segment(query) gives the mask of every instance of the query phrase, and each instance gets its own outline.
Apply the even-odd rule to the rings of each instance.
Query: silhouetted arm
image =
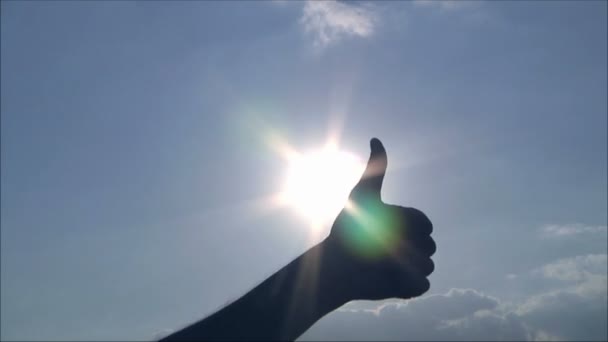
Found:
[[[326,314],[336,309],[348,301],[346,294],[339,288],[340,282],[339,262],[335,257],[323,255],[323,242],[312,248],[280,270],[242,297],[216,313],[161,340],[162,341],[207,340],[294,340]]]
[[[381,142],[373,138],[370,142],[371,154],[364,174],[349,196],[349,205],[342,210],[334,222],[329,236],[321,243],[306,252],[236,301],[212,315],[163,339],[162,341],[207,340],[294,340],[325,315],[351,300],[377,300],[391,298],[401,298],[406,299],[422,295],[431,287],[427,276],[433,272],[434,264],[431,258],[436,249],[435,241],[430,236],[433,230],[432,223],[425,214],[416,209],[385,204],[381,199],[381,188],[387,165],[387,154]]]

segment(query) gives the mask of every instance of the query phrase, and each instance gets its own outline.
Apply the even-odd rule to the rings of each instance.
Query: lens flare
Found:
[[[357,205],[351,203],[348,209],[349,215],[344,216],[343,227],[341,233],[346,245],[359,255],[371,259],[388,256],[392,254],[396,251],[398,239],[398,235],[400,230],[399,221],[394,212],[387,208],[383,203],[379,203],[374,200],[363,201]]]
[[[296,155],[290,159],[282,195],[284,202],[296,210],[298,214],[311,221],[314,226],[320,226],[333,220],[340,211],[346,204],[350,191],[359,179],[365,166],[357,157],[350,153],[338,150],[337,146],[329,144],[320,150]]]

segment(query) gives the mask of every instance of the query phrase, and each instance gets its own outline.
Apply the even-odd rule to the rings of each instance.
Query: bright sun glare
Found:
[[[312,223],[314,227],[318,227],[333,220],[344,206],[350,192],[361,176],[364,166],[360,159],[348,152],[341,151],[336,147],[326,146],[322,149],[302,154],[298,153],[290,158],[282,195],[283,202],[296,210],[299,214]]]

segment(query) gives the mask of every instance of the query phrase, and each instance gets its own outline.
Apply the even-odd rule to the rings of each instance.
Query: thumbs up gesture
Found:
[[[426,215],[417,209],[386,204],[381,201],[381,189],[387,166],[387,153],[380,140],[375,138],[370,141],[371,152],[367,166],[360,180],[351,191],[348,202],[335,220],[328,238],[324,241],[326,257],[334,260],[335,269],[339,274],[341,280],[337,290],[346,300],[377,300],[389,298],[410,298],[422,295],[431,287],[427,277],[434,271],[434,263],[430,258],[436,250],[436,245],[430,235],[433,229],[432,224]]]

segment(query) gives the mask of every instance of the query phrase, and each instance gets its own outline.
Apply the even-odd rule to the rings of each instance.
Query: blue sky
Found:
[[[278,190],[285,163],[266,143],[269,133],[279,134],[294,146],[304,149],[324,142],[330,128],[341,127],[341,147],[364,157],[372,135],[381,138],[389,153],[389,169],[382,194],[386,202],[418,207],[433,220],[438,248],[429,294],[415,301],[355,302],[321,320],[304,338],[367,339],[606,339],[607,279],[606,243],[607,207],[607,3],[603,1],[567,2],[235,2],[1,2],[1,339],[147,340],[206,315],[239,296],[312,245],[309,226],[289,210],[262,211],[251,201]]]

